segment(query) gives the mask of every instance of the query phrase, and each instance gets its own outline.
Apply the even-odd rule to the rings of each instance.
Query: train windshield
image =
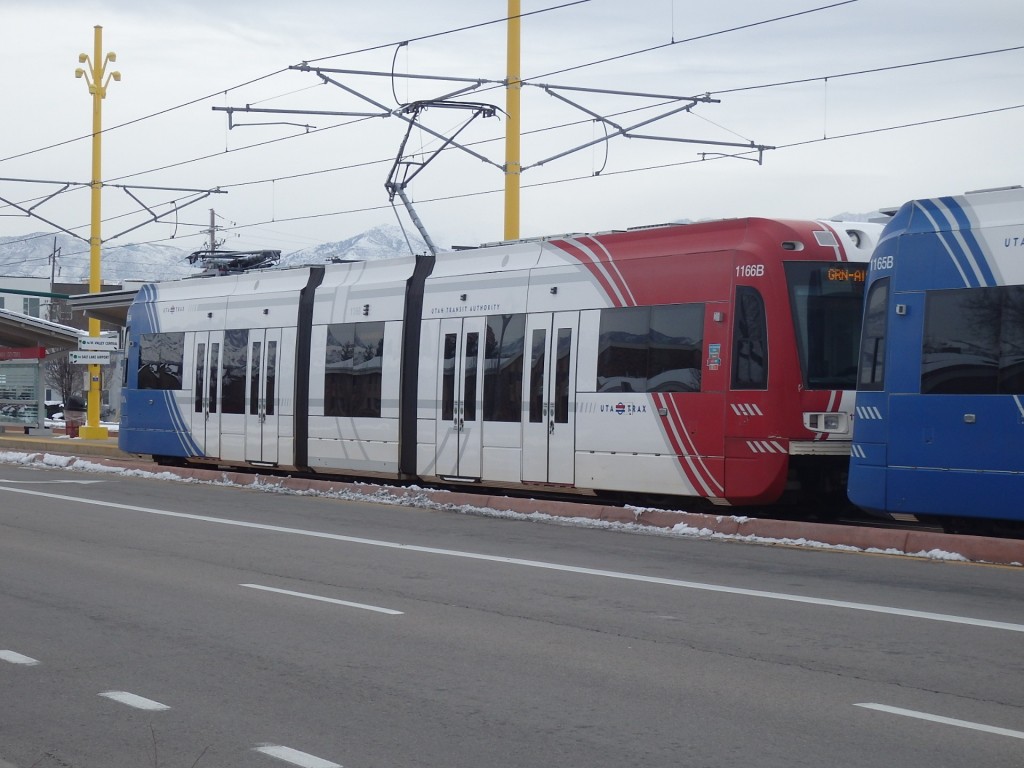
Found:
[[[798,351],[805,388],[811,390],[855,390],[858,361],[858,345],[861,331],[864,289],[867,275],[867,264],[825,262],[786,262],[785,268]]]

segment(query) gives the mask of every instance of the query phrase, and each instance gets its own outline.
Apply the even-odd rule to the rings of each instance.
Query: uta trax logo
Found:
[[[602,404],[599,410],[603,413],[621,415],[630,415],[647,412],[647,404],[628,404],[621,401],[613,405],[611,404]]]

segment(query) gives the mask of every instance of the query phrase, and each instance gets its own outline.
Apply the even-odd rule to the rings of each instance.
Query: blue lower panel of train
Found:
[[[1024,474],[959,470],[945,470],[891,467],[887,470],[881,469],[879,474],[885,475],[884,479],[879,477],[878,487],[885,487],[885,507],[891,512],[912,514],[919,517],[946,516],[963,518],[1016,519],[1020,517],[1020,499],[1024,497]]]
[[[848,487],[848,494],[852,503],[866,511],[882,513],[888,510],[886,494],[886,478],[888,470],[885,466],[871,466],[859,461],[856,473],[851,472],[851,481]]]
[[[170,390],[131,390],[124,393],[122,410],[124,415],[118,434],[119,449],[126,452],[177,457],[201,456],[202,452],[183,423],[181,415]]]

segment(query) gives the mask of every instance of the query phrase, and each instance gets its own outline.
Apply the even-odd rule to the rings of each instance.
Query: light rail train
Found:
[[[856,415],[848,495],[855,504],[874,513],[901,519],[940,520],[948,530],[992,531],[992,520],[1024,522],[1024,189],[1014,187],[908,202],[888,223],[870,263],[856,401]]]
[[[882,227],[871,223],[749,218],[510,242],[428,256],[271,270],[146,285],[129,310],[127,360],[119,439],[121,449],[170,461],[568,493],[700,498],[719,505],[769,504],[794,495],[844,493],[849,460],[863,299],[868,263]]]

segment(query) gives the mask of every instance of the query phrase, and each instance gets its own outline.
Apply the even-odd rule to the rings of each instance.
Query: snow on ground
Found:
[[[44,427],[51,429],[57,429],[62,430],[66,428],[67,424],[65,420],[61,418],[54,418],[44,420]],[[116,435],[119,431],[119,422],[99,422],[99,427],[106,427],[110,435]],[[60,438],[60,435],[55,435],[56,438]]]
[[[275,478],[265,478],[261,481],[244,487],[276,493],[398,505],[453,512],[461,514],[598,529],[637,534],[787,546],[801,548],[906,556],[931,560],[969,562],[963,555],[938,549],[910,553],[895,549],[860,548],[846,545],[833,545],[802,538],[769,538],[752,535],[726,534],[681,523],[670,529],[637,524],[557,516],[536,512],[530,514],[469,505],[444,504],[431,497],[439,494],[409,495],[409,491],[421,490],[414,487],[402,487],[403,494],[392,495],[386,487],[367,485],[366,492],[347,490],[294,490],[285,488],[275,482]],[[0,463],[37,467],[56,468],[72,471],[166,480],[188,483],[243,487],[226,479],[220,480],[200,480],[180,477],[172,472],[110,466],[75,457],[62,455],[0,451]]]

